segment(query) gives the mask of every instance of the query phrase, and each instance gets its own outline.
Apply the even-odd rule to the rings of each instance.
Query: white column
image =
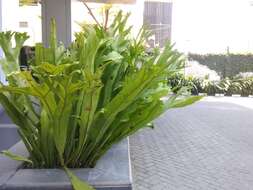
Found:
[[[71,0],[42,0],[42,35],[43,43],[47,46],[48,46],[50,34],[50,22],[51,18],[55,18],[56,19],[57,31],[57,36],[59,41],[64,43],[66,47],[67,46],[71,43]]]

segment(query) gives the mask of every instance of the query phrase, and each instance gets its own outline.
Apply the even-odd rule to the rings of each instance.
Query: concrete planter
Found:
[[[79,177],[95,187],[98,190],[132,190],[132,181],[130,163],[129,148],[128,139],[126,139],[109,150],[106,155],[99,160],[95,168],[89,169],[73,169],[73,172]],[[10,159],[0,155],[0,190],[72,190],[72,188],[68,178],[63,170],[59,169],[22,169],[22,163],[11,160]],[[19,142],[9,150],[12,152],[21,155],[28,157],[28,154],[22,142]]]
[[[73,172],[82,179],[92,185],[99,190],[132,190],[131,166],[130,161],[128,139],[127,139],[111,148],[103,158],[99,160],[95,168],[89,169],[74,169]],[[69,180],[64,171],[60,169],[22,169],[22,163],[20,162],[14,161],[0,154],[0,190],[72,190]],[[1,107],[0,108],[0,150],[10,149],[12,153],[28,157],[27,150],[22,142],[17,143],[20,139],[20,138],[17,132],[17,128],[10,120]]]

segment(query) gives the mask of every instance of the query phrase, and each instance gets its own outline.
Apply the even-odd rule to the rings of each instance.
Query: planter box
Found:
[[[17,131],[17,127],[14,125],[12,123],[1,107],[0,108],[0,151],[7,149],[8,149],[13,145],[17,143],[20,139],[20,138]]]
[[[132,190],[132,181],[130,163],[129,148],[128,139],[127,139],[116,145],[109,150],[106,155],[99,160],[95,168],[89,169],[73,169],[72,171],[79,177],[87,182],[93,186],[98,190]],[[21,169],[22,163],[11,160],[1,155],[0,156],[0,190],[72,190],[72,188],[68,178],[63,170],[59,169]],[[20,142],[12,147],[10,151],[17,154],[20,154],[27,157],[28,154],[22,142]]]

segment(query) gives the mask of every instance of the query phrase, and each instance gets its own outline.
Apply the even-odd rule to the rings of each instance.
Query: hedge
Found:
[[[188,59],[191,61],[196,61],[203,65],[205,65],[209,68],[216,71],[221,78],[225,78],[228,77],[230,78],[235,76],[241,72],[253,72],[253,54],[206,54],[204,55],[188,53]]]
[[[168,84],[172,89],[174,93],[178,93],[177,92],[180,88],[185,86],[189,87],[189,89],[192,95],[197,95],[200,93],[205,93],[208,95],[223,94],[226,96],[231,96],[234,94],[239,94],[242,96],[246,97],[250,95],[253,95],[253,78],[243,78],[245,79],[239,78],[230,79],[228,78],[223,79],[220,81],[211,81],[207,78],[201,79],[203,78],[186,77],[182,74],[179,74],[181,73],[168,77]]]

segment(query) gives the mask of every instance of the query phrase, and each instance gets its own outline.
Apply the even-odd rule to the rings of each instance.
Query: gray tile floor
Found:
[[[156,127],[154,130],[150,129],[145,129],[130,138],[131,157],[133,168],[134,190],[253,190],[253,98],[242,98],[208,97],[200,102],[186,108],[170,110],[155,121]]]

